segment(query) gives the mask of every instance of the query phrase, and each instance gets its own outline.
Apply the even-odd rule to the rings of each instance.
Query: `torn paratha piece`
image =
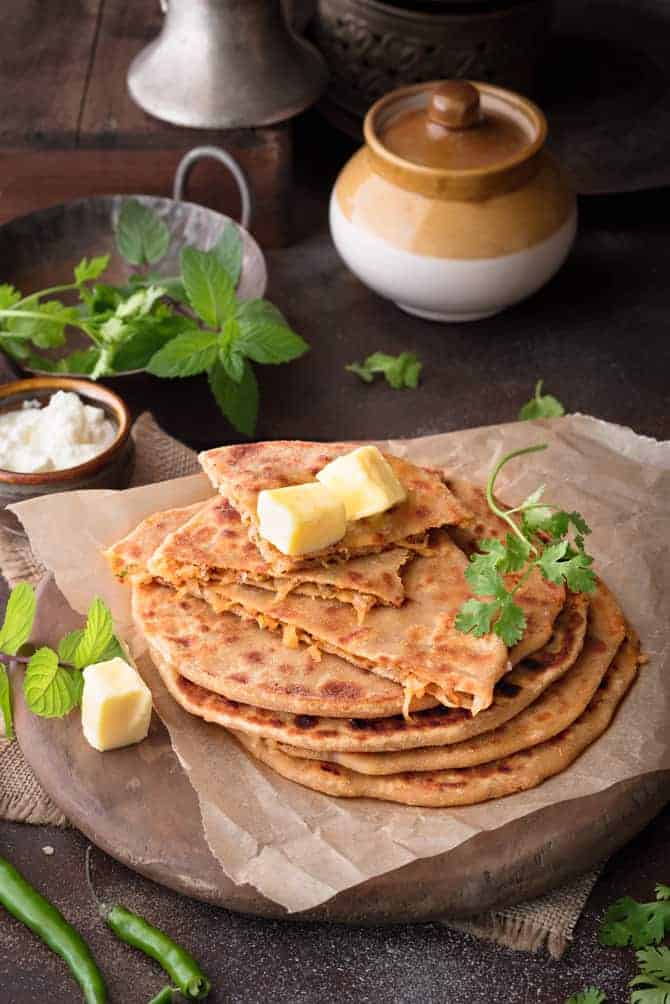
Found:
[[[409,543],[419,543],[429,529],[446,525],[459,524],[469,519],[469,514],[443,482],[438,472],[422,468],[389,454],[383,454],[407,494],[407,498],[391,509],[374,516],[348,522],[345,535],[341,540],[327,548],[309,555],[291,557],[281,553],[260,535],[257,510],[258,496],[261,491],[317,481],[315,476],[334,459],[352,451],[355,444],[347,443],[326,444],[295,441],[278,441],[237,445],[211,450],[200,454],[199,459],[212,484],[238,511],[250,537],[275,573],[284,573],[327,558],[346,560],[363,554],[379,552],[391,546],[405,546]]]

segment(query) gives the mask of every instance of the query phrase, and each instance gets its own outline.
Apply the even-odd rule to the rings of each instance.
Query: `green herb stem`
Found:
[[[23,304],[32,300],[41,300],[54,294],[71,291],[75,291],[80,289],[83,283],[68,283],[54,286],[26,296],[19,300],[14,306],[18,308]]]
[[[509,515],[507,511],[500,508],[495,501],[494,494],[495,481],[502,467],[511,460],[521,456],[545,450],[549,444],[543,443],[520,449],[504,455],[496,465],[490,475],[486,487],[486,498],[491,511],[506,522],[517,537],[526,545],[528,541],[513,519]],[[536,548],[531,543],[530,548],[532,553],[537,554]]]

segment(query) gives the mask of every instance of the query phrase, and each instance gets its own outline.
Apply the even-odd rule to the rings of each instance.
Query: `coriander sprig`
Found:
[[[7,671],[8,665],[14,662],[26,665],[23,687],[27,708],[41,717],[62,717],[80,704],[83,690],[83,670],[86,666],[124,654],[120,644],[114,633],[111,612],[100,598],[94,599],[89,608],[85,626],[69,633],[61,640],[56,651],[47,646],[41,646],[29,654],[18,654],[27,644],[32,633],[36,609],[36,600],[33,587],[28,583],[18,583],[11,592],[0,632],[0,710],[2,714],[7,738],[14,738],[11,692]]]
[[[518,506],[511,508],[501,507],[495,497],[495,485],[499,474],[505,465],[515,458],[546,449],[548,444],[538,444],[505,454],[490,473],[486,488],[486,498],[491,511],[511,528],[504,542],[496,538],[484,539],[478,543],[478,552],[472,556],[465,575],[474,596],[462,605],[455,622],[457,630],[480,637],[493,631],[510,647],[520,641],[526,630],[526,617],[514,598],[536,567],[544,578],[555,584],[564,584],[573,592],[592,592],[596,586],[596,579],[591,567],[593,560],[585,551],[584,539],[591,531],[583,517],[577,511],[567,512],[542,501],[545,486],[541,485]],[[504,577],[521,572],[510,589]]]
[[[395,356],[382,352],[373,353],[361,362],[354,362],[344,367],[347,371],[356,374],[364,383],[372,383],[376,374],[383,374],[388,385],[394,389],[417,389],[421,372],[423,365],[415,353],[405,351]]]
[[[122,206],[116,226],[117,249],[134,270],[124,287],[100,281],[109,266],[109,255],[83,259],[74,269],[73,281],[24,296],[11,285],[0,285],[0,348],[22,365],[52,372],[84,374],[94,380],[129,370],[144,370],[160,377],[174,378],[206,373],[213,394],[224,415],[240,433],[254,434],[260,398],[253,364],[279,364],[289,362],[308,352],[308,344],[291,329],[279,310],[264,300],[241,301],[235,293],[242,269],[243,245],[237,226],[227,223],[217,243],[206,252],[188,246],[181,251],[180,276],[165,277],[149,270],[167,255],[171,235],[163,220],[146,205],[130,198]],[[56,362],[35,350],[64,347],[68,329],[75,329],[87,339],[88,348],[75,350]],[[68,307],[52,296],[63,293],[77,294],[79,303]]]
[[[543,418],[562,417],[565,413],[565,409],[561,401],[552,395],[548,394],[542,394],[543,380],[541,379],[536,382],[534,395],[530,400],[523,405],[519,412],[518,417],[519,420],[530,420]]]

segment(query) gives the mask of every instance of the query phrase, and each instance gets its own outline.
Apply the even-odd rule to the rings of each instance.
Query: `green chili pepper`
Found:
[[[156,996],[152,998],[149,1004],[174,1004],[178,990],[169,986],[165,986]]]
[[[204,975],[195,959],[184,949],[178,945],[166,934],[135,913],[119,905],[109,908],[102,904],[101,911],[106,923],[120,940],[138,949],[158,962],[184,996],[191,999],[202,1000],[208,996],[211,988],[210,982]]]
[[[86,1004],[105,1004],[107,997],[103,978],[86,944],[81,936],[52,904],[34,889],[8,861],[0,857],[0,902],[14,917],[25,925],[67,963],[83,991]]]
[[[111,906],[97,899],[93,885],[91,874],[90,844],[86,854],[86,869],[88,883],[92,893],[98,902],[101,915],[114,934],[122,941],[138,949],[158,962],[171,979],[183,996],[192,1000],[203,1000],[210,994],[211,984],[200,968],[196,960],[184,949],[178,945],[165,933],[138,915],[120,905]]]

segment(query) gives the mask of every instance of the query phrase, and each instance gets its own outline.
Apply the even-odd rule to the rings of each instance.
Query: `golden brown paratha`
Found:
[[[444,532],[438,529],[431,537],[430,554],[417,556],[407,567],[403,578],[406,598],[402,608],[374,607],[362,626],[349,606],[293,594],[279,600],[262,590],[249,586],[230,584],[203,587],[202,595],[215,610],[230,611],[249,617],[268,617],[296,629],[308,643],[402,684],[408,693],[431,691],[441,702],[459,706],[471,701],[473,714],[491,705],[494,685],[509,668],[507,648],[494,633],[479,638],[458,631],[454,625],[456,614],[471,595],[465,574],[468,559]]]
[[[625,636],[624,616],[608,616],[602,604],[597,604],[580,655],[570,669],[524,710],[492,731],[485,732],[471,739],[450,745],[376,754],[331,752],[326,754],[297,748],[288,744],[279,744],[279,748],[287,754],[325,760],[336,763],[362,774],[380,775],[470,767],[508,756],[546,741],[565,729],[583,713],[608,669]]]
[[[470,805],[509,795],[535,787],[565,769],[609,727],[619,705],[635,679],[640,658],[638,639],[632,633],[621,647],[586,710],[570,725],[552,738],[529,749],[481,765],[459,769],[400,773],[383,776],[362,775],[334,763],[295,758],[284,753],[273,742],[238,733],[236,739],[248,752],[283,776],[308,788],[337,797],[366,797],[416,806],[439,807]]]
[[[131,582],[133,619],[151,647],[170,665],[178,667],[183,676],[208,690],[244,704],[301,715],[324,714],[333,718],[356,716],[388,716],[401,712],[404,697],[402,687],[329,655],[311,651],[306,647],[286,648],[279,634],[262,630],[253,622],[226,614],[217,614],[203,601],[190,596],[179,596],[174,590],[155,581],[135,579]],[[430,697],[416,701],[416,707],[425,707],[431,703]]]
[[[407,550],[396,548],[344,562],[319,565],[282,575],[274,575],[271,567],[262,557],[255,544],[250,541],[237,511],[222,496],[216,496],[201,507],[188,522],[180,525],[157,546],[149,562],[149,570],[156,577],[180,590],[198,582],[244,583],[276,592],[280,598],[295,589],[302,594],[349,603],[356,608],[359,619],[377,603],[399,606],[403,603],[404,591],[399,572],[411,555]]]
[[[167,536],[189,521],[206,503],[201,502],[190,506],[163,511],[150,515],[121,540],[103,552],[114,575],[121,580],[133,575],[146,573],[146,565],[149,558]]]
[[[327,751],[349,752],[366,761],[385,760],[393,756],[392,751],[452,743],[463,747],[469,738],[495,728],[521,712],[555,680],[560,678],[575,661],[583,644],[588,603],[584,595],[570,596],[568,604],[556,623],[554,635],[546,648],[536,656],[532,664],[523,663],[497,684],[492,706],[475,717],[463,709],[436,708],[433,712],[415,711],[408,722],[400,715],[375,719],[331,717],[270,711],[237,702],[199,686],[179,674],[178,664],[169,664],[152,649],[152,656],[170,693],[184,709],[209,721],[236,731],[241,731],[310,751],[318,758],[330,759]],[[591,628],[591,632],[607,630],[608,618],[597,612]]]
[[[325,558],[349,559],[363,554],[381,551],[393,545],[402,546],[409,539],[423,536],[430,528],[464,522],[470,517],[442,481],[438,472],[425,469],[390,455],[385,457],[408,493],[406,500],[385,513],[348,523],[345,538],[330,547],[309,555],[294,557],[285,556],[258,534],[257,500],[261,490],[313,482],[317,473],[332,460],[354,449],[355,443],[317,443],[294,441],[278,441],[246,444],[220,448],[201,453],[199,459],[212,484],[239,512],[251,538],[275,573],[280,574],[300,568]]]

